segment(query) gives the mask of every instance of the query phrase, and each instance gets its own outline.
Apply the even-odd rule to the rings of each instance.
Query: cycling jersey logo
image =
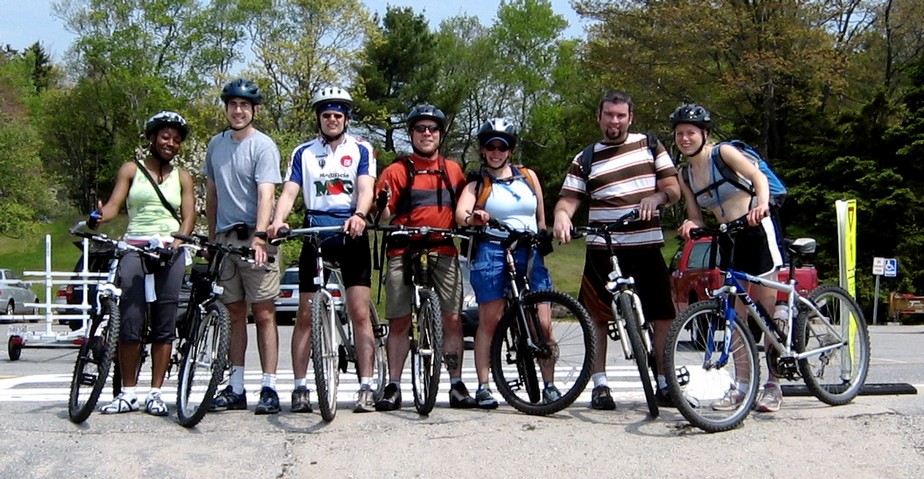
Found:
[[[342,194],[353,194],[354,190],[354,184],[352,180],[331,179],[324,181],[314,181],[315,191],[315,196],[319,197],[324,196],[330,196]]]
[[[353,161],[352,157],[348,156],[345,156],[341,158],[341,165],[346,168],[350,167],[351,166]]]

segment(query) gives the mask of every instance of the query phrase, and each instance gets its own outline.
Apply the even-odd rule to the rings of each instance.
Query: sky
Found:
[[[0,29],[0,47],[8,45],[17,50],[24,49],[39,40],[55,62],[60,62],[74,38],[73,34],[64,29],[63,21],[53,16],[51,9],[52,0],[0,0],[0,9],[9,20]],[[440,21],[447,18],[463,14],[477,16],[486,27],[493,23],[499,2],[495,1],[467,0],[438,0],[430,2],[424,2],[409,0],[364,0],[364,4],[373,12],[383,15],[388,5],[403,7],[410,6],[427,17],[433,30],[437,29]],[[553,10],[567,20],[571,26],[565,31],[565,37],[583,37],[584,24],[571,7],[569,0],[551,0]],[[420,3],[428,4],[421,9]]]

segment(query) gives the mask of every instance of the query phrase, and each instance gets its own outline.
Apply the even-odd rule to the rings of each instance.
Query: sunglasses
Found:
[[[506,152],[511,149],[506,145],[501,144],[501,145],[488,144],[483,147],[486,151],[492,152],[495,151]]]
[[[431,133],[435,133],[440,131],[440,127],[437,125],[416,125],[411,129],[415,132],[419,133],[423,133],[428,131]]]
[[[345,114],[333,112],[326,112],[321,114],[322,118],[327,119],[332,119],[330,118],[338,119],[338,120],[343,118]]]

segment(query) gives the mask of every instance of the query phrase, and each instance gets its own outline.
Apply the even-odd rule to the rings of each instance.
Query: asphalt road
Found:
[[[656,421],[646,418],[644,400],[633,365],[612,355],[613,343],[607,369],[617,402],[617,411],[589,410],[589,391],[570,408],[549,418],[523,415],[503,404],[496,411],[449,410],[446,381],[436,408],[428,418],[415,414],[406,383],[404,409],[391,413],[354,414],[350,410],[357,384],[351,375],[343,375],[340,397],[341,409],[334,421],[326,424],[318,414],[298,415],[287,412],[292,375],[288,355],[290,327],[281,327],[280,393],[285,412],[272,416],[256,416],[252,413],[260,378],[252,325],[246,385],[252,410],[208,414],[196,429],[178,427],[175,417],[157,418],[140,413],[106,416],[95,413],[84,424],[76,425],[67,420],[66,399],[75,350],[25,348],[19,362],[0,357],[0,477],[122,477],[195,478],[388,477],[484,476],[489,477],[597,476],[610,477],[715,477],[721,475],[799,478],[819,476],[913,478],[924,477],[924,400],[920,394],[861,396],[848,406],[830,407],[810,397],[785,397],[783,409],[775,414],[752,414],[742,427],[722,434],[707,434],[690,427],[675,410],[666,409]],[[868,383],[905,383],[924,389],[924,326],[872,326],[872,360]],[[470,351],[465,356],[464,378],[472,390],[475,383]]]

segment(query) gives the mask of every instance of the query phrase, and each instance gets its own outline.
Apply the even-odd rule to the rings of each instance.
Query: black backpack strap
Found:
[[[593,161],[593,157],[595,144],[591,144],[584,149],[582,153],[581,160],[581,171],[586,180],[588,178],[591,171],[591,166]]]
[[[712,154],[713,161],[724,181],[731,183],[732,185],[741,190],[748,193],[752,196],[756,196],[756,192],[752,184],[744,180],[729,166],[727,164],[721,154],[720,148],[723,143],[715,145]]]

